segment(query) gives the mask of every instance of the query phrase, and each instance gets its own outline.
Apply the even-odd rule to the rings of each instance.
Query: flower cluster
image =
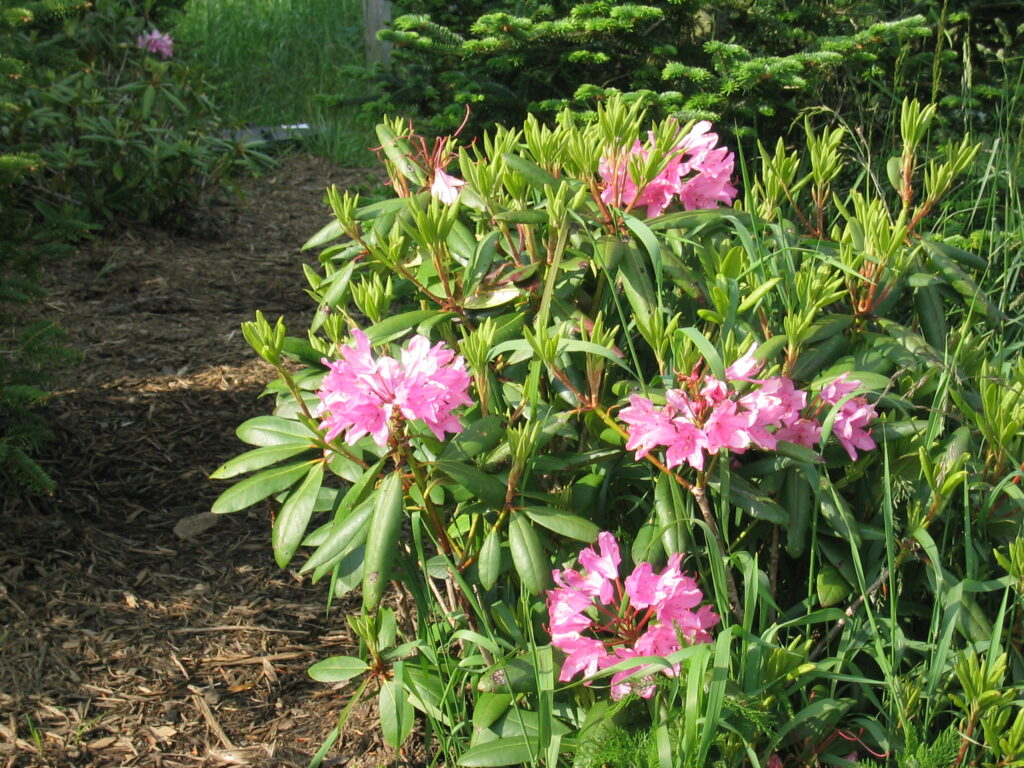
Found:
[[[619,580],[618,569],[621,559],[617,543],[611,533],[603,532],[598,535],[598,552],[589,546],[579,554],[580,570],[554,570],[552,575],[557,587],[547,592],[547,598],[552,644],[567,654],[558,679],[564,683],[582,671],[588,677],[623,660],[650,655],[667,656],[679,650],[683,641],[689,644],[710,642],[709,630],[721,620],[707,605],[696,608],[704,597],[693,579],[680,572],[681,554],[673,554],[662,572],[656,574],[649,563],[640,563],[624,581]],[[632,691],[648,699],[655,687],[650,679],[631,681],[626,679],[643,667],[639,666],[615,672],[611,679],[611,695],[616,701]],[[677,666],[663,671],[668,675],[679,674]]]
[[[726,370],[726,382],[712,376],[692,374],[681,382],[683,387],[665,392],[666,404],[659,409],[647,398],[632,394],[629,405],[618,414],[629,427],[626,449],[636,451],[636,457],[641,458],[659,446],[666,447],[666,465],[670,468],[686,463],[699,471],[704,469],[706,458],[725,448],[739,455],[753,446],[772,451],[780,440],[811,447],[820,441],[821,425],[816,418],[828,404],[837,405],[859,386],[860,382],[841,376],[823,389],[810,415],[805,415],[808,403],[807,393],[795,387],[789,378],[778,376],[759,379],[752,378],[762,366],[753,359],[753,348]],[[833,422],[833,432],[852,460],[856,460],[858,450],[870,450],[876,446],[867,428],[877,413],[864,397],[850,397],[840,406]],[[745,382],[751,387],[741,395],[729,382]]]
[[[171,59],[173,51],[173,40],[170,34],[160,32],[156,29],[144,34],[137,35],[136,46],[149,52],[158,54],[164,59]]]
[[[654,136],[650,133],[647,147],[637,140],[629,151],[603,156],[599,164],[599,172],[605,185],[600,197],[603,202],[628,210],[646,204],[648,218],[660,215],[676,196],[686,210],[713,208],[720,204],[730,204],[738,192],[730,181],[734,167],[734,155],[723,147],[715,147],[718,141],[717,134],[710,132],[711,124],[701,120],[677,142],[669,162],[656,178],[640,189],[629,171],[630,158],[637,156],[647,158],[654,144]]]
[[[471,378],[465,369],[465,361],[441,342],[431,347],[428,339],[417,334],[402,351],[400,361],[387,356],[374,357],[367,336],[357,328],[353,332],[354,346],[341,346],[341,360],[322,360],[329,370],[317,394],[320,404],[315,412],[327,429],[326,438],[328,442],[344,432],[346,442],[351,445],[368,433],[379,446],[386,446],[395,426],[402,419],[421,419],[440,440],[447,433],[458,433],[463,428],[452,411],[459,406],[472,403],[467,393]]]

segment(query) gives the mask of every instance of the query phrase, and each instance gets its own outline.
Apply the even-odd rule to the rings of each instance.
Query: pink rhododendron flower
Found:
[[[704,597],[693,579],[680,570],[682,554],[673,554],[661,573],[655,573],[650,563],[640,563],[624,581],[619,579],[618,568],[621,560],[617,543],[611,533],[603,532],[598,537],[599,552],[588,546],[579,555],[580,569],[554,570],[552,574],[557,587],[547,592],[550,631],[553,645],[567,654],[558,679],[565,683],[581,672],[588,677],[623,660],[648,655],[668,656],[680,649],[682,642],[693,644],[711,641],[709,630],[721,621],[709,606],[698,606]],[[641,666],[616,671],[611,678],[611,695],[614,700],[632,692],[646,698],[653,694],[654,686],[650,677],[628,680]],[[669,675],[678,674],[678,667],[663,671]]]
[[[876,444],[871,437],[868,428],[870,423],[878,416],[874,408],[864,397],[851,397],[840,406],[833,423],[832,431],[851,459],[855,461],[857,457],[857,450],[865,451],[874,449]],[[848,379],[845,373],[824,387],[819,398],[825,403],[836,405],[860,386],[861,382]]]
[[[665,391],[665,406],[656,407],[650,399],[637,395],[630,395],[630,404],[619,412],[620,419],[628,425],[626,449],[634,451],[638,460],[657,448],[665,448],[665,465],[670,468],[686,464],[702,472],[709,457],[724,449],[739,455],[752,447],[773,451],[781,440],[813,448],[820,441],[821,425],[817,419],[825,404],[842,402],[834,420],[832,432],[852,459],[856,461],[857,451],[876,448],[868,427],[878,415],[864,397],[848,397],[861,383],[842,376],[823,388],[816,406],[808,410],[808,393],[795,387],[788,377],[753,378],[763,365],[755,360],[753,347],[726,369],[726,382],[708,374],[681,377],[680,388]],[[743,382],[747,389],[742,395],[734,388],[734,382]]]
[[[653,133],[649,133],[647,145],[636,141],[631,148],[602,156],[598,169],[605,186],[600,195],[603,202],[628,210],[646,205],[646,214],[649,219],[659,215],[677,198],[687,210],[716,207],[720,204],[730,204],[738,192],[730,183],[734,167],[734,155],[725,148],[714,148],[718,141],[717,134],[710,132],[711,124],[702,120],[678,140],[667,163],[658,175],[640,189],[629,170],[631,158],[648,159],[655,142]]]
[[[432,195],[440,200],[444,203],[449,205],[455,202],[459,193],[459,188],[465,185],[465,181],[450,175],[440,168],[436,168],[434,172],[434,179],[430,190]]]
[[[368,433],[379,446],[386,447],[395,422],[401,419],[423,421],[440,440],[446,433],[458,433],[462,428],[453,411],[456,407],[472,403],[467,393],[470,380],[463,358],[456,355],[441,342],[432,347],[424,336],[413,337],[402,352],[400,361],[386,356],[374,357],[367,336],[356,328],[353,332],[354,346],[341,346],[341,360],[322,360],[329,370],[317,394],[320,404],[315,412],[327,430],[325,438],[329,441],[344,433],[346,442],[351,445]]]
[[[820,394],[820,398],[825,402],[832,404],[838,403],[842,398],[856,390],[860,386],[860,382],[856,380],[848,380],[849,373],[844,373],[824,387]]]
[[[143,49],[149,52],[158,54],[164,59],[171,59],[173,52],[173,40],[170,34],[164,33],[160,33],[156,28],[147,33],[138,35],[136,41],[137,48]]]

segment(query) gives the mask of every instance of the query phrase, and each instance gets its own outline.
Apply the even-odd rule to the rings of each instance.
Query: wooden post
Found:
[[[391,44],[377,39],[377,31],[384,28],[391,18],[391,5],[389,0],[362,0],[366,63],[368,67],[378,63],[386,63],[390,54]]]

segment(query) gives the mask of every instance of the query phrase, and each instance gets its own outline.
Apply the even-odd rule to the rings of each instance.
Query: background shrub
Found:
[[[0,7],[0,234],[0,318],[3,322],[0,357],[0,472],[36,490],[48,490],[53,484],[27,456],[49,434],[42,420],[30,410],[46,396],[41,387],[55,364],[69,355],[60,347],[61,332],[49,322],[26,324],[19,320],[20,308],[43,295],[37,278],[46,259],[71,257],[74,244],[115,223],[144,222],[173,226],[183,223],[206,191],[230,183],[231,174],[240,170],[252,171],[269,163],[268,157],[222,136],[226,128],[199,75],[176,55],[167,60],[137,46],[137,37],[155,29],[151,2],[142,7],[117,0],[99,0],[95,4],[70,0],[48,0],[22,5],[3,0]]]
[[[871,132],[866,116],[897,108],[899,99],[908,94],[938,101],[947,96],[960,114],[981,112],[998,99],[999,73],[988,66],[998,50],[1009,51],[1021,34],[1010,6],[931,0],[917,3],[844,0],[823,3],[753,2],[742,0],[629,3],[587,2],[478,2],[453,5],[433,0],[408,0],[395,4],[402,12],[380,36],[396,45],[390,64],[368,75],[378,94],[371,111],[422,116],[435,131],[450,131],[463,120],[465,104],[473,108],[470,133],[497,123],[519,123],[528,110],[549,112],[568,106],[588,112],[612,90],[636,94],[659,114],[673,114],[683,119],[710,119],[742,135],[779,135],[802,108],[826,104]]]

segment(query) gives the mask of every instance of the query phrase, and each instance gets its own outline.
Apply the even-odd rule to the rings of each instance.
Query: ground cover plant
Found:
[[[1024,714],[1019,703],[1022,552],[1019,529],[1024,380],[1017,324],[978,283],[990,262],[938,233],[943,199],[980,155],[969,136],[935,149],[925,142],[936,108],[907,100],[898,117],[900,142],[881,166],[853,161],[844,128],[807,122],[801,142],[759,145],[759,157],[740,164],[708,123],[655,122],[613,95],[590,123],[564,113],[553,127],[529,117],[520,129],[496,128],[467,149],[450,137],[427,141],[402,119],[382,123],[377,132],[395,197],[365,205],[352,193],[327,193],[336,218],[306,245],[320,250],[320,268],[305,270],[316,311],[305,333],[290,337],[283,320],[246,323],[245,338],[281,376],[268,387],[275,413],[243,422],[237,435],[253,448],[218,468],[213,477],[234,480],[212,509],[230,513],[271,497],[280,502],[271,534],[276,562],[329,583],[335,599],[359,588],[363,610],[347,620],[361,639],[361,655],[326,658],[309,670],[315,680],[352,686],[352,702],[339,714],[339,733],[353,701],[376,695],[384,739],[399,746],[422,717],[437,765],[808,765],[884,762],[895,765],[1012,765],[1024,760]]]

